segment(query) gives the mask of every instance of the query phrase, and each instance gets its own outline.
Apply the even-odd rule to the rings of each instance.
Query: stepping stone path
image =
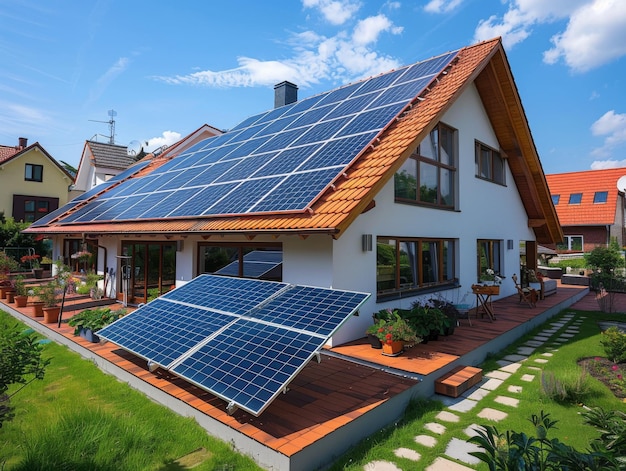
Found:
[[[422,459],[420,448],[433,448],[450,429],[454,430],[454,424],[460,422],[462,414],[469,414],[479,401],[492,393],[496,395],[493,402],[502,406],[503,410],[485,407],[475,413],[475,417],[483,422],[498,422],[506,418],[511,410],[519,406],[520,398],[494,393],[516,373],[523,367],[532,373],[524,373],[512,382],[533,382],[542,368],[532,365],[548,363],[553,354],[549,351],[540,353],[530,364],[526,363],[529,357],[540,347],[546,348],[548,342],[559,344],[565,343],[580,332],[577,326],[583,319],[574,320],[573,325],[568,325],[574,317],[573,312],[563,316],[560,321],[551,323],[549,328],[545,329],[517,349],[517,353],[508,355],[497,362],[500,368],[485,374],[482,381],[456,398],[435,394],[434,398],[441,401],[446,408],[436,415],[433,422],[425,423],[423,429],[430,434],[421,434],[414,437],[416,449],[405,447],[400,447],[394,450],[395,456],[418,463]],[[474,423],[463,430],[468,440],[455,437],[448,439],[443,456],[439,456],[431,464],[423,463],[411,469],[423,469],[427,471],[473,471],[480,461],[469,453],[481,451],[480,447],[468,441],[472,437],[477,435],[479,430],[484,430],[482,425]],[[395,463],[380,460],[370,462],[363,467],[364,471],[394,471],[402,469]],[[520,384],[506,384],[506,392],[514,396],[522,393],[524,387]],[[551,340],[554,335],[559,336]]]

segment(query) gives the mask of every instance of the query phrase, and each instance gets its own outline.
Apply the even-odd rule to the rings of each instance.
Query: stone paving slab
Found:
[[[407,448],[399,448],[395,450],[394,449],[394,453],[397,457],[404,458],[414,461],[419,461],[421,457],[421,456],[417,451]]]
[[[414,438],[415,442],[426,447],[431,448],[435,446],[438,440],[434,437],[429,435],[419,435]]]
[[[510,364],[499,369],[506,372],[512,374],[518,371],[518,369],[522,366],[521,363],[512,363]]]
[[[495,370],[489,372],[485,374],[485,377],[498,379],[503,381],[507,379],[511,376],[511,373],[509,373],[499,370]]]
[[[490,391],[494,390],[498,387],[503,383],[503,380],[495,378],[492,378],[480,386],[483,389],[490,390]]]
[[[498,422],[504,419],[509,415],[506,413],[495,409],[489,408],[485,408],[477,414],[477,417]]]
[[[518,399],[505,396],[498,396],[493,400],[497,403],[513,407],[518,407],[520,401]]]
[[[403,471],[393,463],[386,461],[372,461],[374,462],[367,463],[364,467],[364,471]]]
[[[537,335],[531,339],[533,340],[543,342],[547,341],[548,340],[550,336],[540,335]]]
[[[525,355],[527,356],[532,354],[536,349],[535,347],[531,347],[527,346],[526,347],[522,346],[517,349],[517,353],[520,355]]]
[[[527,382],[531,382],[534,380],[535,376],[536,375],[525,374],[523,376],[522,374],[521,380]]]
[[[534,347],[538,347],[544,344],[545,342],[538,341],[532,340],[528,340],[525,345],[528,346]]]
[[[477,405],[477,401],[466,398],[465,399],[451,406],[449,406],[449,409],[458,412],[467,412]]]
[[[478,436],[478,430],[484,431],[487,430],[483,426],[476,424],[471,424],[466,428],[462,431],[469,437]]]
[[[438,420],[445,422],[450,422],[454,423],[459,422],[460,418],[455,414],[446,411],[442,411],[437,414],[435,418]]]
[[[521,386],[513,385],[512,385],[507,388],[508,393],[509,392],[514,393],[521,393],[523,389]]]
[[[446,428],[444,425],[437,423],[431,422],[424,424],[424,428],[429,431],[436,434],[440,435],[446,432]]]
[[[512,354],[504,357],[504,359],[513,363],[520,362],[527,360],[528,356],[523,354]],[[531,350],[534,351],[534,349]]]
[[[473,469],[450,460],[441,457],[437,457],[431,465],[427,467],[424,471],[474,471]],[[377,469],[372,471],[378,471]],[[370,471],[369,469],[365,471]]]
[[[545,352],[541,353],[541,356],[550,357],[554,356],[553,355],[553,353],[549,352]]]
[[[540,364],[545,364],[549,362],[549,360],[542,358],[538,358],[533,361]]]
[[[444,453],[450,457],[466,463],[474,465],[480,463],[479,459],[469,454],[471,452],[476,452],[484,450],[477,445],[457,438],[452,438],[448,444]]]
[[[480,400],[489,394],[490,390],[481,388],[479,388],[467,396],[467,398],[472,400],[474,401],[478,401]]]

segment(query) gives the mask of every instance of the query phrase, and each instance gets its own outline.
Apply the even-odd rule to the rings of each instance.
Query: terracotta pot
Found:
[[[23,308],[27,306],[28,299],[28,295],[16,295],[14,299],[15,299],[15,301],[16,307]]]
[[[9,304],[14,302],[15,295],[15,291],[14,290],[10,290],[6,292],[6,298]]]
[[[382,346],[383,354],[390,355],[396,355],[402,352],[403,351],[403,347],[404,345],[402,341],[392,341],[391,343],[385,342]]]
[[[43,309],[44,303],[42,302],[33,302],[32,304],[33,312],[33,316],[36,317],[41,317],[45,314],[43,314]]]
[[[43,307],[43,311],[44,323],[52,324],[58,322],[60,311],[60,306],[55,306],[51,307]]]

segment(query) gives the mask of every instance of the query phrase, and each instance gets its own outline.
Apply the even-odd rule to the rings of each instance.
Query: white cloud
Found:
[[[444,13],[448,13],[452,11],[458,7],[464,0],[430,0],[424,7],[424,11],[431,13],[438,13],[436,14]]]
[[[592,162],[590,166],[591,170],[600,170],[604,169],[617,168],[626,167],[626,160],[616,161],[618,160],[598,160],[593,162]]]
[[[168,130],[163,132],[161,136],[151,138],[146,141],[147,145],[146,150],[147,152],[151,152],[160,147],[165,146],[169,147],[179,141],[182,137],[180,133]]]
[[[621,0],[596,0],[578,8],[571,16],[566,29],[563,33],[554,36],[551,40],[555,47],[544,53],[544,61],[550,64],[554,64],[561,59],[574,71],[583,72],[610,62],[626,54],[626,3]]]
[[[88,104],[97,100],[114,80],[127,69],[130,64],[130,59],[125,57],[121,57],[101,76],[97,80],[95,84],[90,91]]]
[[[355,13],[360,9],[361,3],[348,0],[303,0],[303,6],[306,8],[311,8],[318,9],[320,12],[328,22],[334,25],[339,25],[343,24],[352,18]]]
[[[626,143],[626,114],[617,114],[614,110],[610,110],[592,124],[591,131],[594,136],[604,136],[604,141],[602,146],[593,150],[591,155],[598,157],[609,157],[614,149]]]
[[[285,80],[295,83],[300,87],[306,87],[326,79],[342,82],[350,81],[377,74],[400,66],[397,60],[389,56],[382,55],[373,48],[383,33],[398,35],[402,33],[403,28],[395,25],[384,13],[362,19],[356,22],[351,32],[344,29],[338,31],[334,36],[328,37],[309,31],[293,34],[286,43],[293,49],[293,57],[282,61],[270,60],[265,61],[249,57],[241,57],[237,59],[238,67],[231,69],[219,71],[206,70],[185,75],[179,75],[168,77],[153,77],[157,80],[172,84],[186,84],[217,87],[269,86]],[[305,5],[325,5],[331,2],[304,0]]]

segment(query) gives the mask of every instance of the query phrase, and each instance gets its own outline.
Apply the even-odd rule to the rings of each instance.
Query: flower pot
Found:
[[[401,354],[403,350],[403,341],[392,341],[390,342],[386,342],[382,344],[383,355],[394,356]]]
[[[371,348],[377,349],[381,349],[382,347],[382,343],[379,338],[375,335],[371,334],[368,334],[367,337],[369,342],[371,346]]]
[[[43,309],[44,303],[42,302],[33,302],[31,306],[32,306],[33,310],[33,316],[36,317],[42,317],[43,315]]]
[[[43,268],[33,268],[33,274],[36,279],[40,279],[43,278]]]
[[[60,311],[60,306],[55,306],[51,307],[44,307],[43,310],[44,323],[52,324],[58,322]]]
[[[6,292],[6,298],[9,304],[14,302],[15,295],[15,291],[14,290],[10,290]]]
[[[94,343],[98,343],[100,342],[100,338],[99,337],[95,332],[88,328],[83,328],[81,327],[79,332],[79,336],[84,339],[90,342]]]
[[[26,295],[16,295],[15,297],[15,301],[16,307],[23,308],[27,306],[28,298],[28,296]]]
[[[10,286],[1,286],[0,289],[0,298],[2,299],[6,299],[7,295],[7,292],[12,289]]]

